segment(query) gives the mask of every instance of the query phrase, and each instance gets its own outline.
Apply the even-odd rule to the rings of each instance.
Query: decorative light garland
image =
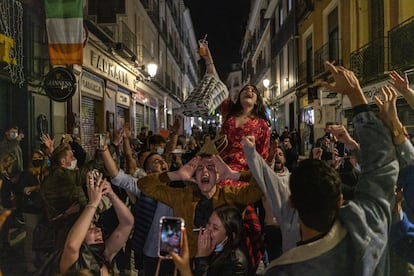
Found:
[[[12,59],[16,59],[16,64],[8,63],[3,69],[9,72],[11,81],[13,83],[18,83],[21,88],[25,80],[24,76],[23,59],[23,8],[21,2],[14,0],[2,0],[0,4],[0,32],[14,40],[14,47],[11,48],[10,52],[10,56]]]

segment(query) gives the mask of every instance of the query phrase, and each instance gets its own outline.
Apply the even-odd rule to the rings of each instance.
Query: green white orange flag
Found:
[[[61,65],[82,64],[83,52],[83,42],[84,38],[83,31],[83,0],[45,0],[46,24],[48,37],[50,61],[51,65]]]

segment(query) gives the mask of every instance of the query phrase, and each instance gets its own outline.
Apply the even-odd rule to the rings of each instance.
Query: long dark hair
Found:
[[[213,212],[215,212],[222,223],[225,229],[227,238],[227,242],[224,246],[223,250],[217,257],[214,261],[218,261],[222,259],[228,259],[230,255],[235,249],[239,248],[244,254],[250,266],[250,260],[247,249],[245,231],[243,225],[243,220],[242,215],[240,209],[233,205],[229,205],[225,204],[215,208]]]
[[[230,110],[227,115],[225,119],[225,121],[234,116],[238,116],[242,114],[243,112],[243,108],[241,104],[240,99],[241,92],[247,88],[247,87],[251,87],[254,89],[255,93],[257,96],[257,100],[252,112],[254,116],[262,119],[266,121],[270,127],[270,123],[266,115],[265,107],[263,101],[263,99],[258,89],[255,85],[251,84],[247,84],[239,91],[236,103],[231,103]]]

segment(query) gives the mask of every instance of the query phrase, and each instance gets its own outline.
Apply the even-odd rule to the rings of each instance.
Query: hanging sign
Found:
[[[46,75],[44,83],[44,88],[47,94],[52,100],[60,102],[64,102],[68,100],[68,99],[72,97],[76,90],[76,78],[71,70],[67,69],[63,67],[55,67]]]

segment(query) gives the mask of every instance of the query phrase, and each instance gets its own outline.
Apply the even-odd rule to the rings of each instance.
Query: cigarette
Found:
[[[202,227],[199,228],[197,228],[193,229],[193,232],[198,232],[203,231],[206,229]]]

